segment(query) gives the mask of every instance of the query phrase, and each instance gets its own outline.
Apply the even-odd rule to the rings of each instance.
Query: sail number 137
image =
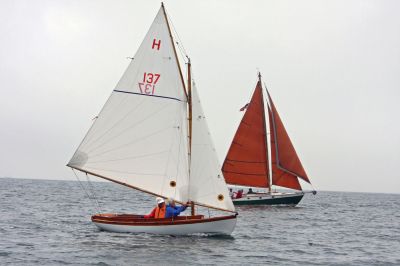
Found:
[[[158,81],[160,77],[160,74],[154,73],[147,73],[145,72],[143,76],[143,82],[138,83],[140,91],[142,94],[146,94],[150,95],[154,94],[155,89],[155,85]]]

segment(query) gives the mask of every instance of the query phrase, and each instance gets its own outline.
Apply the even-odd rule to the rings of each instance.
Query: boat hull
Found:
[[[145,233],[165,235],[186,235],[201,234],[224,235],[230,235],[233,231],[237,222],[236,215],[209,218],[205,218],[201,215],[193,216],[181,216],[173,218],[156,219],[152,218],[142,218],[138,215],[120,214],[100,214],[92,216],[92,222],[102,230],[121,233]]]
[[[287,205],[294,206],[298,204],[300,202],[304,195],[304,193],[278,193],[274,194],[264,193],[260,194],[256,193],[258,194],[248,194],[239,199],[234,199],[233,201],[234,205]]]

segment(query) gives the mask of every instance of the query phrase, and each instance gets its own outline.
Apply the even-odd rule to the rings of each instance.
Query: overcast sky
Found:
[[[221,163],[224,159],[242,114],[239,110],[249,99],[257,80],[257,68],[261,72],[294,145],[315,188],[321,190],[384,192],[400,193],[400,118],[400,1],[341,0],[287,1],[249,1],[184,0],[165,2],[167,10],[193,63],[195,78]],[[72,171],[65,166],[129,63],[126,57],[134,55],[160,6],[160,1],[84,1],[59,1],[1,0],[0,5],[0,177],[60,179],[74,180]]]

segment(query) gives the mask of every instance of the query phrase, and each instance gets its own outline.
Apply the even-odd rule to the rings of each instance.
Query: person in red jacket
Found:
[[[160,197],[157,197],[156,200],[157,206],[153,209],[151,213],[147,215],[144,215],[143,218],[165,218],[166,210],[166,205],[164,199]]]
[[[237,199],[244,197],[243,196],[243,189],[240,189],[236,194],[235,192],[234,198]]]

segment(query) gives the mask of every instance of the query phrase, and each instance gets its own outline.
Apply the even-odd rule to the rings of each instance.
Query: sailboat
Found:
[[[183,204],[190,202],[191,208],[190,215],[167,218],[143,218],[143,214],[97,213],[91,217],[92,222],[103,230],[118,232],[149,233],[174,235],[201,234],[231,234],[235,227],[237,214],[229,194],[210,135],[196,86],[191,77],[191,64],[189,59],[187,63],[188,69],[188,80],[185,84],[168,18],[163,3],[149,30],[135,55],[91,127],[67,165],[73,169],[91,175],[152,195],[164,198],[173,198],[177,202]],[[203,215],[196,212],[196,209],[216,209],[219,216]]]
[[[253,93],[250,103],[246,104],[241,110],[245,110],[244,114],[232,142],[225,159],[222,169],[226,182],[231,185],[244,186],[251,189],[249,193],[245,193],[237,198],[234,195],[233,203],[236,205],[250,205],[254,204],[271,205],[294,205],[298,204],[304,195],[299,178],[310,184],[310,181],[303,167],[266,87],[267,99],[264,96],[260,72],[258,77],[258,81]],[[289,192],[283,192],[273,191],[272,187],[273,185],[289,189]],[[262,192],[253,192],[252,188],[257,188],[262,189]],[[272,134],[267,134],[269,128]]]

